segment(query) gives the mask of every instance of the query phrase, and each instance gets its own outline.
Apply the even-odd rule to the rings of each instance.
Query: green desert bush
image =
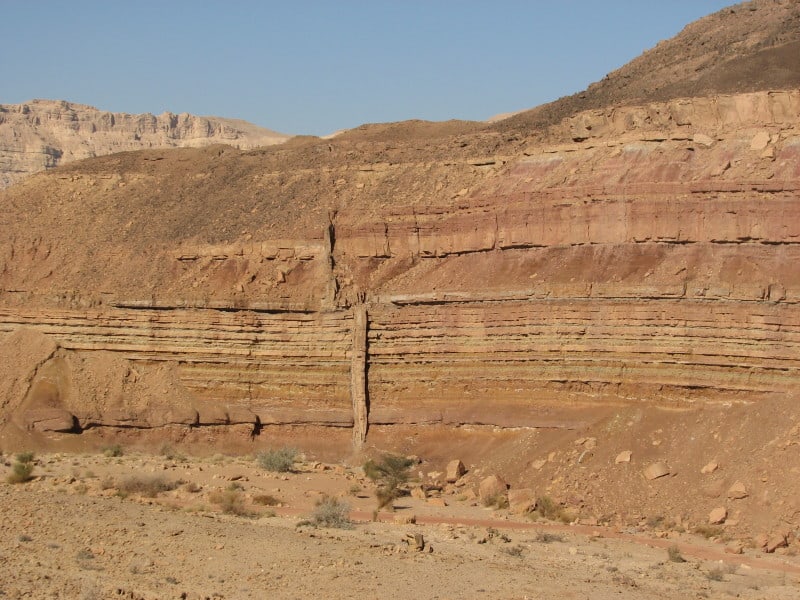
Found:
[[[373,516],[376,518],[379,511],[387,507],[392,507],[394,500],[402,494],[402,486],[410,480],[410,470],[413,460],[406,457],[388,454],[381,457],[378,461],[370,460],[365,463],[363,468],[367,477],[378,485],[375,492],[378,505]]]
[[[282,447],[261,452],[257,454],[256,458],[257,464],[266,470],[274,472],[290,472],[293,468],[299,453],[297,449],[292,447]]]
[[[7,482],[13,484],[24,483],[31,480],[34,467],[33,462],[23,462],[19,461],[13,464],[11,473],[7,476]]]
[[[32,451],[26,451],[17,454],[16,457],[17,462],[25,464],[33,462],[35,455]]]

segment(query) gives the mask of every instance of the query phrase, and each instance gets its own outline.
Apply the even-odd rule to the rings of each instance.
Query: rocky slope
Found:
[[[708,498],[718,498],[739,477],[754,491],[747,508],[773,529],[800,510],[793,488],[766,488],[780,473],[772,466],[796,459],[800,352],[800,92],[771,79],[763,90],[617,104],[569,114],[544,129],[455,122],[366,126],[328,140],[294,139],[283,145],[246,151],[223,146],[119,154],[78,162],[30,178],[0,194],[0,333],[0,442],[6,446],[96,444],[125,432],[203,447],[223,445],[241,451],[284,441],[340,456],[369,445],[434,456],[459,451],[578,504],[591,504],[595,511],[685,508],[688,474],[715,458],[727,467]],[[615,471],[614,455],[627,447],[639,460],[666,462],[676,475],[658,488],[638,488],[641,477]],[[796,3],[757,2],[760,26],[798,7]],[[737,8],[725,27],[746,27],[752,11]],[[609,507],[603,484],[632,490]],[[607,440],[602,452],[582,445],[589,438]],[[796,73],[796,61],[781,65]]]
[[[796,58],[800,53],[800,4],[795,0],[756,0],[731,6],[690,24],[678,35],[659,44],[579,93],[516,115],[495,125],[499,130],[512,131],[549,126],[576,112],[614,105],[630,105],[648,101],[666,101],[678,98],[737,93],[769,89],[786,89],[800,86],[800,73],[796,67]]]
[[[168,457],[127,453],[117,458],[81,453],[36,456],[35,480],[22,485],[0,485],[2,536],[0,540],[0,592],[7,599],[39,598],[216,599],[374,598],[474,598],[476,593],[503,600],[550,597],[634,600],[736,597],[745,600],[796,600],[800,566],[797,540],[771,555],[749,548],[744,555],[725,553],[720,545],[656,524],[656,531],[643,527],[568,526],[529,519],[510,510],[488,511],[477,503],[471,480],[443,486],[426,479],[425,487],[415,486],[416,497],[403,497],[396,513],[381,512],[381,522],[371,522],[375,486],[358,471],[340,464],[297,463],[295,473],[268,473],[251,459],[218,456],[201,459],[174,455]],[[325,495],[346,500],[355,523],[348,529],[311,526],[317,501]],[[668,560],[668,547],[680,553],[682,563]]]
[[[152,148],[177,147],[199,147],[222,143],[239,148],[249,148],[285,142],[290,136],[258,127],[240,120],[167,113],[160,115],[145,114],[135,115],[102,111],[90,106],[54,100],[33,100],[19,105],[0,105],[0,190],[30,174],[75,160],[119,152]]]

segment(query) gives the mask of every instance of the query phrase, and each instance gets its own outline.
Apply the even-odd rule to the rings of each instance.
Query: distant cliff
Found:
[[[55,100],[33,100],[26,103],[14,105],[0,105],[0,188],[4,188],[29,174],[51,168],[70,161],[125,151],[170,147],[200,147],[221,143],[244,149],[281,143],[291,136],[262,128],[241,120],[167,113],[156,116],[148,113],[135,115],[102,111],[90,106]]]

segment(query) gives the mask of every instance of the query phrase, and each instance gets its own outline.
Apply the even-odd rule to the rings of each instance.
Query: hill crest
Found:
[[[244,149],[281,143],[292,136],[262,128],[242,120],[165,112],[160,115],[117,113],[100,110],[92,106],[60,100],[35,99],[25,103],[0,105],[0,188],[6,187],[32,173],[56,167],[71,161],[119,152],[155,148],[182,147],[201,147],[221,143]]]

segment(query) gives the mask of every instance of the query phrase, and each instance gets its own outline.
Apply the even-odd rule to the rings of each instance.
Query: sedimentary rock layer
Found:
[[[337,426],[351,426],[353,421],[349,391],[352,318],[349,313],[327,314],[233,312],[212,310],[118,310],[106,311],[55,311],[47,316],[23,311],[1,312],[0,332],[32,331],[58,341],[59,355],[53,352],[45,363],[34,366],[28,391],[5,402],[23,404],[26,410],[62,408],[77,418],[77,428],[104,425],[134,427],[150,427],[164,422],[163,415],[181,411],[180,422],[186,425],[313,423]],[[148,376],[158,381],[149,395],[159,397],[154,406],[141,400],[138,379]],[[36,399],[36,384],[43,378],[51,383],[52,390]],[[41,368],[53,364],[53,373],[44,375]]]
[[[454,303],[425,302],[372,312],[369,341],[371,420],[375,422],[439,422],[454,424],[474,422],[510,426],[547,426],[560,405],[599,402],[640,402],[670,406],[708,400],[755,400],[766,394],[790,391],[800,371],[800,306],[714,300],[551,298],[528,299]]]
[[[85,245],[70,243],[63,231],[31,241],[21,230],[2,245],[0,332],[37,331],[58,346],[44,361],[27,360],[28,384],[16,378],[4,403],[16,426],[37,431],[87,428],[227,425],[306,424],[352,428],[356,445],[369,439],[369,425],[471,424],[504,427],[573,427],[592,417],[585,407],[640,403],[676,408],[718,402],[751,402],[795,392],[800,363],[800,92],[779,92],[690,100],[580,114],[552,130],[550,143],[530,146],[515,158],[500,153],[469,161],[431,163],[420,183],[436,200],[390,201],[400,179],[413,170],[409,164],[385,165],[367,181],[345,177],[351,167],[323,165],[303,171],[302,178],[321,180],[319,196],[305,197],[296,218],[231,231],[224,243],[186,235],[171,244],[169,234],[184,218],[208,234],[225,218],[174,213],[175,223],[137,259],[131,238],[121,235],[120,252],[130,264],[112,260],[101,272],[92,254],[96,239],[113,239],[116,225],[125,221],[120,202],[107,200],[108,219],[93,224]],[[28,226],[56,218],[50,207],[27,207],[23,186],[8,197]],[[144,194],[152,181],[167,181],[149,164],[149,173],[128,179]],[[92,192],[71,180],[73,197],[59,196],[60,210]],[[385,199],[368,210],[365,188]],[[103,287],[90,288],[95,272]]]

